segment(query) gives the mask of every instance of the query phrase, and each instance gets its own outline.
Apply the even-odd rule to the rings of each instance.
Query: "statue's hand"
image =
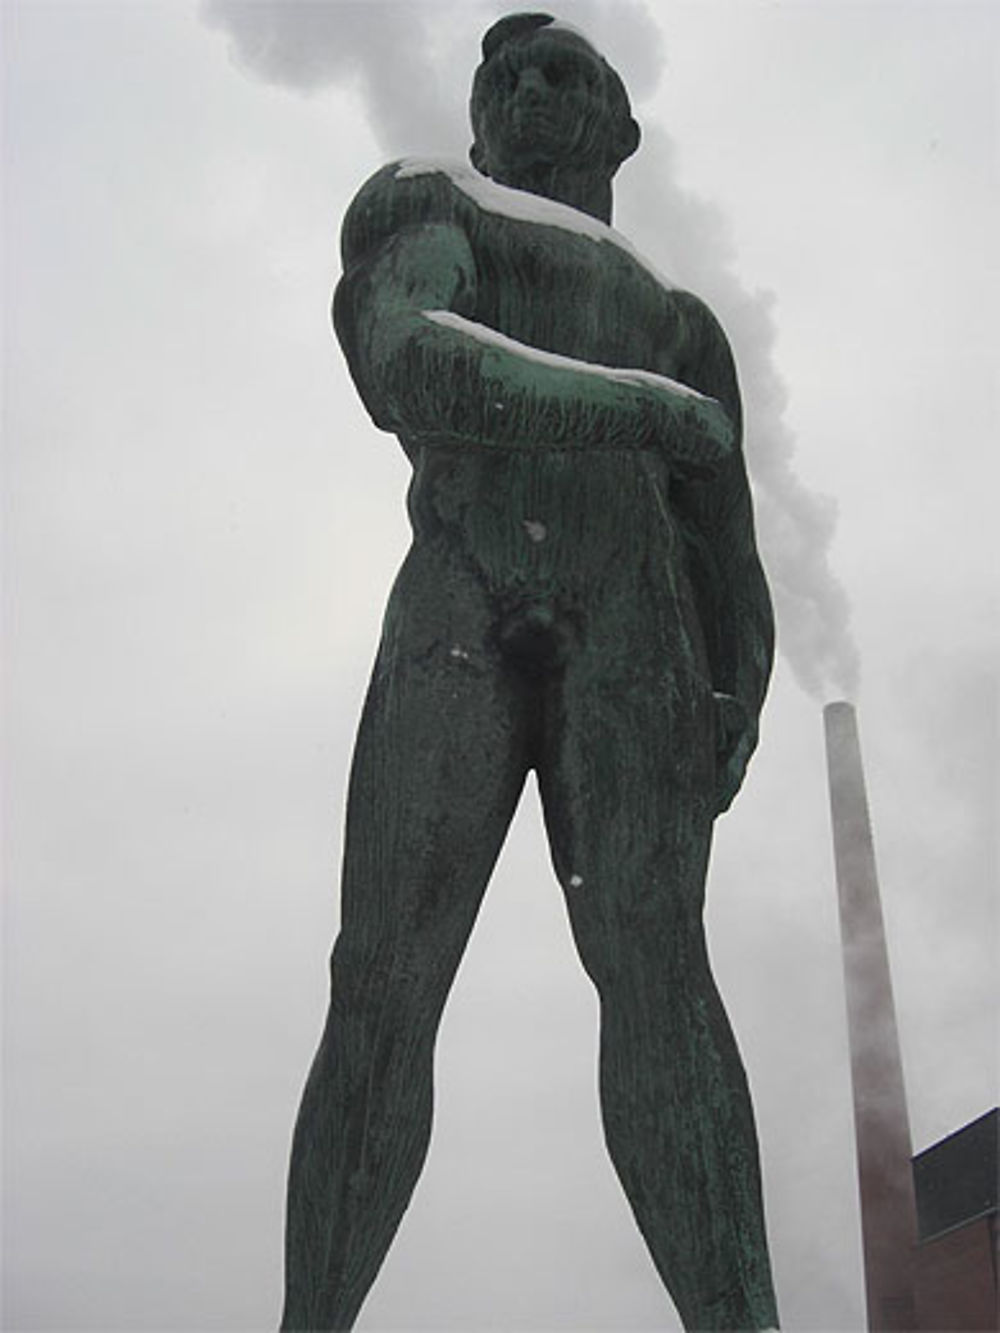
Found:
[[[715,692],[714,697],[716,716],[716,771],[715,814],[720,814],[728,810],[742,783],[746,768],[757,742],[757,724],[740,701],[730,694]]]
[[[725,458],[734,452],[737,446],[737,434],[729,414],[719,401],[713,398],[707,397],[698,402],[699,416],[704,425],[705,432],[713,451]]]
[[[729,414],[719,401],[678,382],[666,380],[662,386],[650,387],[650,396],[655,402],[655,414],[651,432],[659,441],[669,460],[681,472],[696,476],[712,476],[717,469],[737,448],[737,433]]]

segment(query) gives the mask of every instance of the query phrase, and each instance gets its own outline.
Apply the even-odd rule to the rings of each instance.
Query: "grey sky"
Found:
[[[322,1020],[349,749],[388,586],[405,545],[405,461],[358,404],[327,325],[340,215],[359,184],[393,152],[466,152],[465,102],[481,34],[501,5],[311,5],[276,36],[263,2],[237,16],[259,45],[231,59],[232,6],[39,0],[4,6],[5,112],[5,1068],[5,1324],[12,1329],[243,1329],[274,1326],[286,1153],[299,1088]],[[711,300],[735,342],[751,414],[749,436],[767,561],[782,577],[781,636],[809,635],[794,580],[816,586],[823,546],[802,538],[827,526],[829,563],[846,590],[864,673],[857,693],[917,1149],[995,1102],[996,843],[995,332],[997,190],[992,5],[713,4],[560,6],[620,67],[645,130],[645,147],[622,171],[615,222],[653,261]],[[603,1154],[593,1088],[595,1002],[575,958],[529,792],[493,884],[446,1016],[438,1063],[439,1112],[429,1165],[361,1326],[370,1329],[644,1329],[672,1320]],[[779,1292],[787,1328],[858,1328],[860,1279],[844,1025],[819,709],[781,660],[747,790],[720,826],[710,885],[711,948],[756,1094]],[[785,471],[780,440],[795,440],[793,471]]]

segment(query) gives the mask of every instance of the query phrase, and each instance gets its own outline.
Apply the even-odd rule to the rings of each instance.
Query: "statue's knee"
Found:
[[[446,988],[440,978],[433,956],[422,957],[410,942],[393,937],[372,941],[342,934],[335,943],[330,962],[331,990],[331,1009],[339,1017],[388,1024],[393,1027],[410,1026],[421,1014],[427,1014],[440,1007],[438,992]]]
[[[376,943],[342,931],[335,943],[329,962],[331,993],[334,1005],[340,1008],[351,1008],[374,993],[384,992],[391,972],[391,952]]]
[[[660,996],[663,1003],[675,1003],[679,994],[695,995],[712,982],[702,926],[679,921],[636,919],[630,927],[601,942],[600,948],[588,950],[591,960],[586,967],[606,1000],[619,1000],[624,1004],[645,1003],[650,996]]]

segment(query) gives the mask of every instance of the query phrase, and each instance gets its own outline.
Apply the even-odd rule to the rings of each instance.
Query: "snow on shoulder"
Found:
[[[529,192],[498,184],[469,166],[445,159],[414,159],[402,160],[395,169],[394,178],[402,180],[424,175],[444,174],[452,184],[484,211],[503,215],[516,220],[566,230],[615,247],[627,254],[644,269],[665,289],[672,290],[677,286],[641,254],[615,229],[599,219],[570,206]]]

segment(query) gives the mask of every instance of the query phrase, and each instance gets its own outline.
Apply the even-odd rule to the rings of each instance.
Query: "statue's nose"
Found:
[[[548,86],[545,77],[541,70],[533,66],[529,66],[521,71],[518,80],[518,95],[529,100],[540,100],[548,94]]]

